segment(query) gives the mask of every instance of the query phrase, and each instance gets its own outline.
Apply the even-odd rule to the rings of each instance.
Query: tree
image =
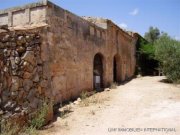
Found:
[[[151,43],[154,43],[160,36],[160,30],[157,28],[156,27],[154,28],[151,26],[149,29],[149,31],[145,33],[145,34],[144,38]]]
[[[174,82],[180,83],[180,42],[173,39],[166,34],[163,34],[155,43],[155,55],[156,59],[160,62],[160,67],[165,75],[166,75],[168,79]]]
[[[148,59],[154,59],[155,55],[154,56],[155,50],[155,48],[153,44],[149,43],[142,45],[141,50],[140,48],[140,52],[143,54],[146,54],[148,57]]]
[[[155,49],[153,44],[148,42],[148,41],[143,38],[144,37],[139,36],[136,46],[137,51],[136,52],[137,66],[136,70],[136,74],[140,74],[144,76],[145,75],[157,75],[158,73],[158,69],[157,71],[158,65],[158,61],[154,59],[155,55],[154,56]]]

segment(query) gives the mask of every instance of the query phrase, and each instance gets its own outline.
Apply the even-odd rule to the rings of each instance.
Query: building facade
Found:
[[[28,98],[30,98],[26,104],[30,109],[34,109],[38,108],[39,100],[40,96],[51,98],[55,103],[59,103],[65,101],[76,98],[84,91],[98,90],[110,86],[111,83],[116,82],[121,82],[133,77],[135,71],[136,59],[135,57],[136,49],[135,45],[137,40],[136,34],[126,32],[120,28],[110,20],[101,18],[85,17],[80,17],[48,1],[44,1],[38,3],[30,4],[22,7],[18,7],[0,11],[0,26],[8,26],[9,31],[3,31],[0,33],[1,69],[1,76],[0,80],[1,86],[2,101],[4,108],[11,99],[12,101],[23,110],[22,107]],[[15,96],[19,96],[22,91],[29,91],[24,93],[23,100],[21,103],[12,94],[12,89],[16,92]],[[29,64],[27,68],[23,67],[24,65]],[[9,52],[9,56],[5,54]],[[17,56],[19,61],[17,63]],[[35,96],[37,100],[34,99]]]

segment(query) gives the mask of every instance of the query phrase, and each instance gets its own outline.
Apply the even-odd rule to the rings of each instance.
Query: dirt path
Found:
[[[120,86],[116,89],[99,93],[80,103],[79,105],[75,105],[70,109],[74,112],[69,113],[66,118],[58,118],[56,122],[53,123],[54,127],[50,128],[39,133],[45,135],[180,135],[180,87],[160,82],[164,77],[144,77],[135,79],[124,85]],[[133,132],[128,128],[133,128]],[[146,129],[148,128],[157,128],[155,129]],[[169,128],[167,129],[161,129],[163,128]],[[165,130],[169,130],[166,133]],[[121,131],[126,130],[128,131]]]

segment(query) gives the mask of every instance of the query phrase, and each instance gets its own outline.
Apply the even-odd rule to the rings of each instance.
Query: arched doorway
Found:
[[[117,54],[116,54],[113,59],[113,81],[116,82],[120,82],[121,80],[122,69],[121,64],[121,60],[119,55]]]
[[[93,70],[93,82],[94,88],[95,90],[100,91],[103,87],[103,56],[101,54],[97,53],[94,57]]]

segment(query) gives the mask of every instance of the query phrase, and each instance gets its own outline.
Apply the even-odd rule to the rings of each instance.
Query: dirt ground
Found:
[[[104,91],[86,99],[82,99],[80,103],[76,101],[76,106],[72,104],[68,106],[68,110],[70,113],[62,115],[54,122],[52,127],[42,131],[40,131],[40,135],[180,135],[180,86],[161,82],[165,77],[143,77],[141,78],[137,78],[123,85],[118,86],[118,88]]]

